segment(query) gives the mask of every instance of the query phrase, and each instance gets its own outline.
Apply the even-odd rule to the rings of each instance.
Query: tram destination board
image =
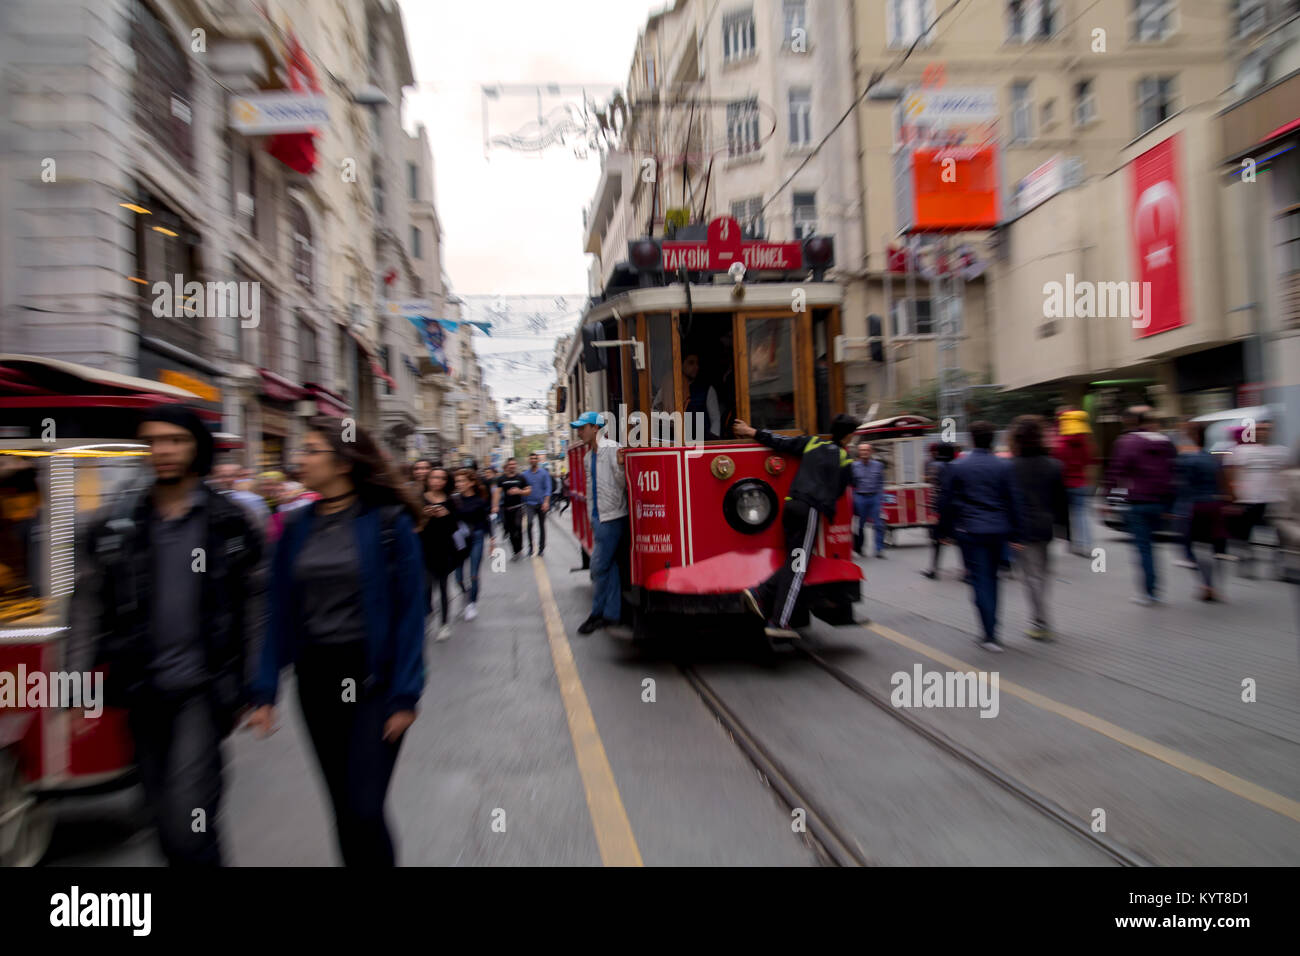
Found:
[[[795,271],[803,268],[803,248],[800,242],[772,242],[757,240],[743,240],[739,223],[730,217],[721,217],[709,223],[707,240],[666,240],[662,242],[663,267],[667,272],[683,268],[692,271],[726,271],[737,262],[742,262],[748,271]]]

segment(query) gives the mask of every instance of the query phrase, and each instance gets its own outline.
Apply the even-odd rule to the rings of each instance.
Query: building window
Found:
[[[935,19],[933,0],[887,0],[887,32],[888,44],[891,48],[908,47],[924,34],[927,28]],[[927,46],[931,38],[927,33],[917,46]]]
[[[1235,0],[1234,7],[1235,36],[1243,37],[1260,29],[1265,25],[1267,18],[1267,9],[1266,0]]]
[[[314,326],[300,311],[298,315],[300,382],[322,384],[319,356],[318,334]]]
[[[1138,135],[1142,135],[1174,114],[1174,77],[1148,77],[1140,78],[1138,86]]]
[[[755,20],[752,7],[725,15],[722,20],[723,52],[724,62],[732,62],[755,54],[756,48]]]
[[[1174,32],[1176,4],[1171,0],[1132,0],[1132,11],[1130,19],[1132,24],[1132,38],[1140,42],[1160,41],[1166,38]]]
[[[754,238],[763,238],[766,234],[766,229],[762,214],[762,196],[754,196],[746,199],[736,200],[731,203],[731,215],[741,226],[744,233]]]
[[[789,93],[790,143],[794,146],[807,146],[811,144],[811,88],[792,88]]]
[[[392,378],[391,355],[391,350],[389,346],[385,345],[379,348],[379,355],[381,366],[390,379]],[[386,378],[384,382],[384,394],[389,395],[393,394],[393,389]]]
[[[798,38],[803,44],[806,51],[807,34],[806,19],[806,0],[783,0],[783,21],[784,25],[783,44],[789,46]]]
[[[1050,38],[1056,31],[1059,19],[1058,12],[1058,0],[1038,0],[1037,8],[1038,12],[1038,21],[1036,30],[1034,34],[1037,38],[1044,39]]]
[[[1025,31],[1024,0],[1008,0],[1007,9],[1007,36],[1008,40],[1020,41],[1024,39]]]
[[[281,372],[282,350],[281,331],[277,303],[273,294],[262,283],[261,290],[261,312],[259,328],[261,332],[260,367],[276,373]]]
[[[656,85],[656,78],[655,61],[653,57],[647,57],[645,60],[645,83],[647,88],[653,89]]]
[[[1012,84],[1011,93],[1012,104],[1011,143],[1022,143],[1028,141],[1032,134],[1032,105],[1030,99],[1030,84],[1026,82],[1017,82]]]
[[[134,114],[136,123],[190,172],[195,172],[192,103],[192,79],[188,54],[171,31],[143,0],[134,0],[131,40],[136,64],[133,81]]]
[[[1080,127],[1092,122],[1096,115],[1096,108],[1093,84],[1093,79],[1089,78],[1077,82],[1074,86],[1073,121],[1075,126]]]
[[[893,302],[893,337],[928,335],[934,334],[931,300],[927,297],[910,300],[904,299]]]
[[[296,280],[305,288],[309,290],[313,289],[314,265],[314,258],[311,227],[306,212],[298,202],[290,202],[290,220],[293,249],[293,273]]]
[[[201,303],[185,299],[184,284],[200,280],[196,236],[182,219],[156,196],[142,192],[135,201],[151,211],[149,215],[134,214],[136,264],[133,275],[145,281],[136,284],[139,294],[139,327],[142,334],[176,346],[196,355],[204,351],[206,321],[198,317],[207,314],[207,296]],[[171,299],[166,306],[172,317],[153,315],[154,303],[163,298]],[[237,291],[236,300],[224,302],[227,314],[238,313]],[[166,283],[165,288],[155,295],[154,284],[161,282]],[[181,277],[181,288],[175,288],[177,276]]]
[[[759,115],[757,97],[730,103],[727,107],[727,124],[728,154],[733,157],[747,154],[756,151],[759,147]]]
[[[381,161],[377,156],[372,158],[372,197],[374,210],[378,215],[383,215],[385,211],[385,189]]]
[[[1282,272],[1286,274],[1300,272],[1300,206],[1294,206],[1279,216],[1282,251]]]
[[[416,163],[408,162],[407,164],[409,197],[413,200],[419,200],[419,167]]]
[[[411,227],[411,253],[414,259],[423,259],[422,240],[422,233],[420,229],[416,227]]]
[[[793,196],[793,230],[795,239],[800,240],[810,237],[816,233],[817,219],[815,192],[795,192]]]

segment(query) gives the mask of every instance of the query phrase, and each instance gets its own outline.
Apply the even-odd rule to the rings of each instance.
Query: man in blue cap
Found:
[[[593,586],[592,614],[577,628],[580,634],[587,635],[604,626],[617,624],[621,614],[621,582],[617,559],[618,551],[627,532],[628,516],[625,475],[623,461],[626,450],[611,438],[601,436],[606,421],[603,415],[588,410],[570,425],[591,453],[585,459],[593,535],[593,550],[590,569]]]

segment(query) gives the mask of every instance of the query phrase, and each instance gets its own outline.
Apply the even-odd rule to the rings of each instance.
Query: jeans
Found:
[[[547,512],[543,511],[541,504],[533,504],[525,503],[525,510],[528,546],[531,553],[534,549],[534,539],[533,535],[534,521],[536,521],[538,528],[538,540],[535,552],[540,555],[544,552],[546,541],[546,526]]]
[[[522,551],[523,543],[522,518],[525,507],[521,504],[514,507],[506,507],[502,509],[502,522],[504,531],[511,544],[513,554],[517,555]]]
[[[456,580],[462,591],[466,590],[463,573],[465,564],[469,564],[471,584],[468,590],[470,603],[476,603],[479,591],[479,573],[485,545],[486,532],[481,529],[475,529],[470,532],[469,545],[469,554],[466,561],[455,569]]]
[[[858,520],[857,528],[854,535],[854,550],[861,551],[865,542],[866,526],[871,523],[874,527],[874,538],[875,554],[880,555],[884,549],[885,517],[882,505],[883,492],[870,495],[859,494],[855,492],[853,497],[854,503],[854,512]]]
[[[1006,536],[998,534],[979,534],[961,533],[959,539],[966,569],[970,577],[974,599],[986,641],[997,641],[998,568],[1003,551],[1007,544]]]
[[[301,709],[326,786],[334,813],[339,845],[345,866],[394,867],[396,853],[384,813],[385,800],[401,742],[384,742],[382,734],[387,714],[386,688],[382,684],[367,689],[364,684],[367,667],[365,641],[338,644],[316,644],[305,649],[296,668]],[[345,680],[355,680],[355,699],[345,699],[341,689]]]
[[[1138,554],[1142,576],[1142,593],[1151,598],[1157,597],[1157,574],[1153,549],[1153,535],[1160,522],[1165,507],[1157,502],[1131,504],[1128,516],[1128,522]]]
[[[1019,562],[1023,572],[1033,626],[1048,629],[1047,599],[1051,572],[1050,541],[1025,542]]]
[[[135,759],[146,800],[168,863],[173,866],[222,866],[217,815],[222,793],[222,771],[221,736],[215,712],[215,702],[207,692],[202,690],[179,697],[149,691],[146,698],[131,706],[128,719],[135,747]],[[194,832],[195,809],[203,810],[204,829]]]
[[[593,521],[593,552],[591,556],[591,576],[593,584],[592,616],[604,618],[611,621],[619,621],[621,614],[621,582],[618,564],[618,553],[628,522],[625,516],[608,521]]]
[[[1091,554],[1092,542],[1090,519],[1090,511],[1091,489],[1085,487],[1067,488],[1071,539],[1071,549]]]

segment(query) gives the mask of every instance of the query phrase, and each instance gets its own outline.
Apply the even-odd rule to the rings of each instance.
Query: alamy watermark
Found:
[[[1043,285],[1043,316],[1048,319],[1067,318],[1126,318],[1131,320],[1133,328],[1144,329],[1150,325],[1151,282],[1094,282],[1090,280],[1076,280],[1073,273],[1066,273],[1065,282],[1049,281]]]
[[[891,676],[891,703],[897,708],[979,708],[981,718],[995,718],[999,712],[999,672],[923,671],[922,664],[916,663],[912,672],[898,671]]]
[[[620,404],[617,417],[607,411],[600,413],[605,421],[604,431],[607,435],[614,423],[618,424],[617,434],[623,436],[621,444],[628,448],[673,447],[691,447],[687,454],[689,459],[703,454],[704,442],[708,435],[705,414],[700,412],[693,413],[653,411],[647,414],[639,411],[629,412],[626,404]]]
[[[28,672],[25,664],[20,663],[14,671],[0,671],[0,710],[11,709],[64,708],[82,709],[86,718],[98,718],[104,710],[103,695],[104,674],[100,672]]]
[[[183,275],[175,274],[174,282],[160,281],[154,283],[151,290],[155,297],[152,307],[153,316],[160,318],[192,317],[197,318],[240,318],[242,328],[257,328],[260,321],[260,283],[256,281],[209,281],[205,283],[193,280],[185,283]]]

